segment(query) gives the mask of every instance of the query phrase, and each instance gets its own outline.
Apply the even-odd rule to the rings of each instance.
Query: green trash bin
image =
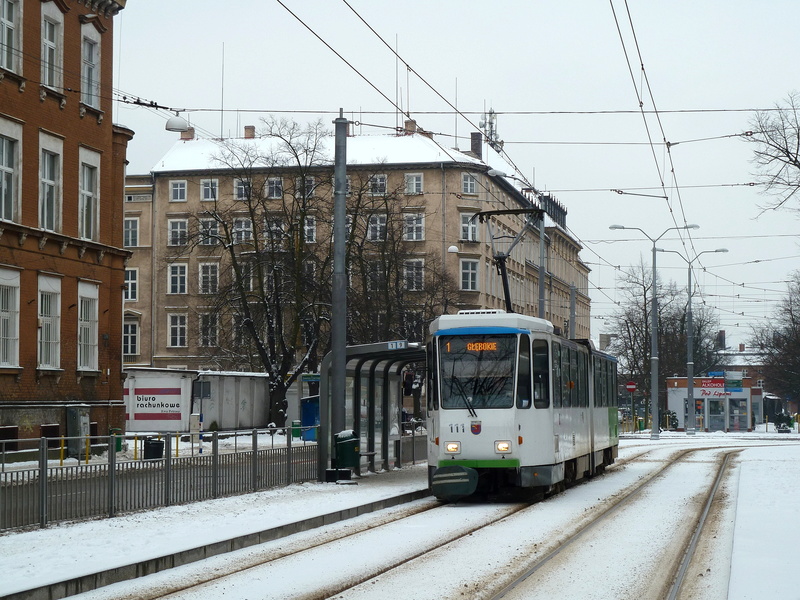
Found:
[[[359,465],[360,458],[359,453],[359,440],[351,429],[350,430],[341,432],[337,435],[336,446],[337,468],[345,468],[356,469]]]
[[[291,423],[291,433],[292,439],[299,439],[301,436],[301,424],[300,420],[293,420]]]
[[[122,430],[119,428],[110,428],[109,435],[117,435],[116,439],[115,448],[116,452],[122,452],[123,438],[120,434]]]

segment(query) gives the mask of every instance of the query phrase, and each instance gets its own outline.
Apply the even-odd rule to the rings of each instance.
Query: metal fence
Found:
[[[317,443],[304,441],[313,438],[307,428],[293,441],[294,428],[238,432],[205,434],[205,444],[196,437],[183,434],[164,434],[161,439],[111,435],[75,438],[47,438],[0,441],[0,531],[31,526],[45,527],[48,523],[112,516],[121,513],[204,500],[250,492],[317,479]],[[16,464],[8,462],[5,445],[24,446],[38,441],[38,449],[29,452],[30,461]],[[18,457],[25,450],[12,453]]]

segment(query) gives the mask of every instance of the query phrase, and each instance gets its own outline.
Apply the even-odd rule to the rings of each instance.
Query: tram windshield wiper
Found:
[[[472,404],[472,398],[466,394],[462,394],[463,399],[466,406],[471,417],[477,418],[477,414]]]

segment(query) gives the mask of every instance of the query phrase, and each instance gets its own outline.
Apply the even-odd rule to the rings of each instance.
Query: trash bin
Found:
[[[293,420],[291,423],[291,433],[292,439],[299,439],[301,435],[301,424],[300,420]]]
[[[151,438],[145,438],[143,450],[143,459],[146,460],[163,458],[164,450],[164,441]]]
[[[120,434],[122,430],[119,428],[109,428],[109,435],[116,435],[116,441],[115,448],[116,452],[121,452],[122,450],[123,438]]]
[[[354,469],[358,467],[360,462],[359,449],[359,440],[351,429],[337,434],[336,448],[337,468],[347,468]]]

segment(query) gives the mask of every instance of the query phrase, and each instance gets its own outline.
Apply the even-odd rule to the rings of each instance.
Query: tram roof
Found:
[[[453,315],[442,315],[433,320],[430,326],[430,334],[444,329],[459,328],[513,327],[512,328],[549,333],[554,333],[554,327],[549,321],[539,318],[517,313],[507,313],[501,310],[477,310],[473,311],[461,311]]]

